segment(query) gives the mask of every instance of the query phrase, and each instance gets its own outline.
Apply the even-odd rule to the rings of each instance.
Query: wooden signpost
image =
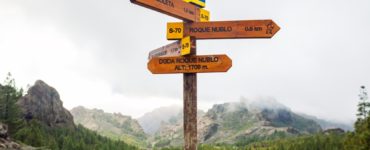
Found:
[[[205,13],[209,13],[208,11],[204,10],[200,11],[202,9],[192,4],[185,2],[181,0],[130,0],[131,2],[156,11],[175,17],[182,20],[188,21],[192,21],[197,22],[203,20],[209,19]]]
[[[180,22],[176,23],[167,23],[167,40],[181,39],[184,35],[188,35],[196,38],[197,39],[225,39],[248,38],[270,38],[274,36],[281,28],[271,20],[247,20],[243,21],[222,21],[202,22],[184,23]]]
[[[226,72],[231,68],[232,64],[232,60],[226,55],[202,55],[204,56],[197,55],[199,56],[179,57],[160,57],[152,58],[148,63],[148,69],[154,74],[161,74],[182,73],[198,73],[221,72]]]
[[[197,73],[222,72],[227,72],[232,66],[232,61],[227,55],[196,55],[196,39],[227,39],[250,38],[272,38],[281,28],[271,20],[252,20],[230,21],[218,21],[208,22],[210,18],[209,12],[200,8],[205,6],[205,0],[130,0],[131,2],[162,13],[175,17],[185,22],[167,23],[167,39],[172,40],[180,40],[152,51],[149,54],[148,70],[154,74],[166,74],[183,73],[183,78],[184,120],[184,150],[196,150],[198,142],[197,137]]]

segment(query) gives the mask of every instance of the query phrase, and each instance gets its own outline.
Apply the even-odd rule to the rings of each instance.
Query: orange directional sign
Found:
[[[177,18],[183,20],[196,22],[206,20],[203,18],[207,18],[209,21],[209,12],[204,10],[200,11],[202,9],[192,4],[185,2],[182,0],[130,0],[131,2],[148,8]],[[208,13],[208,16],[205,14],[204,13]]]
[[[270,38],[274,36],[281,28],[271,20],[247,20],[243,21],[226,21],[204,22],[182,23],[167,23],[167,39],[171,40],[176,39],[181,39],[185,35],[191,36],[197,39],[224,39],[247,38]]]
[[[160,57],[152,58],[148,63],[148,69],[154,74],[163,74],[184,73],[196,73],[219,72],[225,72],[229,70],[231,68],[232,64],[232,60],[226,55],[200,55],[200,56],[178,57]]]

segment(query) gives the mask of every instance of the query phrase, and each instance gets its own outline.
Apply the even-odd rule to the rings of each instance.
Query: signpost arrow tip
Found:
[[[281,28],[280,28],[272,19],[270,24],[267,24],[267,28],[268,28],[267,32],[269,32],[273,35],[270,37],[272,37],[279,31],[280,31]]]

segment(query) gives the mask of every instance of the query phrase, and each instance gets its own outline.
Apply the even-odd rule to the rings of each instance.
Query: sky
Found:
[[[0,0],[0,80],[5,79],[7,73],[11,72],[18,86],[25,88],[40,79],[57,89],[66,108],[70,109],[80,105],[90,108],[98,108],[110,112],[120,112],[125,115],[130,115],[136,118],[160,106],[182,105],[183,79],[182,74],[154,75],[147,70],[147,56],[150,51],[170,43],[166,38],[166,22],[179,22],[180,20],[131,3],[126,0]],[[249,39],[203,40],[197,42],[197,53],[202,55],[213,54],[227,54],[233,61],[233,67],[226,73],[214,73],[198,74],[198,108],[205,110],[211,108],[213,104],[238,101],[242,97],[256,101],[266,98],[274,98],[294,111],[341,122],[351,122],[355,120],[356,109],[360,85],[370,86],[370,44],[368,36],[370,35],[370,0],[364,0],[261,0],[257,1],[243,0],[226,1],[220,0],[207,0],[206,9],[210,11],[212,21],[271,19],[280,26],[280,30],[272,39]]]

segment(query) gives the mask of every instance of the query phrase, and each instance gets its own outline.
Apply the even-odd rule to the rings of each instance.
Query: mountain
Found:
[[[312,120],[307,119],[292,112],[284,106],[273,100],[262,100],[249,103],[250,102],[244,101],[233,103],[227,103],[213,106],[213,108],[208,111],[204,117],[200,119],[199,133],[201,143],[227,143],[232,144],[236,142],[241,142],[256,137],[265,137],[276,136],[280,134],[284,136],[318,133],[322,130],[318,124]]]
[[[135,145],[142,146],[140,147],[146,146],[146,135],[137,120],[133,119],[129,116],[125,116],[119,113],[107,113],[102,110],[96,109],[88,109],[80,106],[72,109],[71,112],[74,117],[76,124],[80,124],[91,130],[96,131],[101,135],[115,139],[120,139],[130,144]]]
[[[31,87],[29,89],[26,95],[22,97],[17,101],[16,105],[21,111],[17,125],[17,128],[13,128],[14,134],[9,136],[23,143],[34,147],[38,147],[38,149],[51,149],[55,150],[64,149],[76,149],[80,150],[103,149],[115,149],[132,150],[139,149],[135,146],[131,146],[120,140],[113,140],[109,138],[101,136],[94,131],[89,130],[81,125],[75,125],[72,115],[68,110],[64,108],[58,92],[54,88],[39,80]],[[14,92],[12,93],[7,93],[4,95],[14,95],[17,93],[23,93],[17,91],[16,87],[11,87]],[[0,92],[0,97],[4,97],[3,92]]]
[[[342,123],[334,122],[335,121],[330,121],[318,118],[314,116],[307,115],[307,114],[300,113],[298,114],[306,118],[311,119],[318,123],[323,129],[324,130],[339,128],[344,130],[347,131],[353,131],[354,129],[353,125],[346,124]]]
[[[160,127],[162,121],[163,122],[167,122],[172,118],[176,117],[182,110],[182,107],[174,105],[173,106],[163,107],[162,107],[155,109],[152,111],[144,114],[142,117],[138,118],[138,121],[143,128],[145,132],[146,133],[152,135],[156,132],[157,132]]]
[[[150,143],[155,147],[163,147],[169,145],[173,145],[177,146],[182,144],[183,142],[183,110],[184,109],[180,108],[177,114],[172,114],[172,116],[167,120],[162,120],[160,124],[160,126],[158,130],[149,140]],[[204,116],[205,115],[204,111],[198,109],[197,113],[197,117],[200,118]]]
[[[73,118],[69,111],[63,107],[63,103],[60,98],[59,93],[52,87],[48,85],[44,82],[38,79],[32,87],[30,87],[26,95],[21,98],[17,103],[20,107],[26,119],[35,119],[44,123],[50,127],[60,127],[75,128],[74,121],[73,123]]]
[[[274,100],[270,99],[252,102],[249,102],[245,100],[241,100],[240,102],[228,103],[214,105],[211,109],[208,110],[206,114],[198,119],[198,138],[200,143],[208,143],[213,144],[222,143],[227,144],[246,143],[263,139],[268,139],[316,133],[322,131],[321,126],[314,121],[303,117],[291,111],[286,107]],[[182,144],[183,140],[183,130],[182,123],[180,120],[175,123],[163,123],[159,130],[155,135],[153,144],[157,147],[178,146]]]

